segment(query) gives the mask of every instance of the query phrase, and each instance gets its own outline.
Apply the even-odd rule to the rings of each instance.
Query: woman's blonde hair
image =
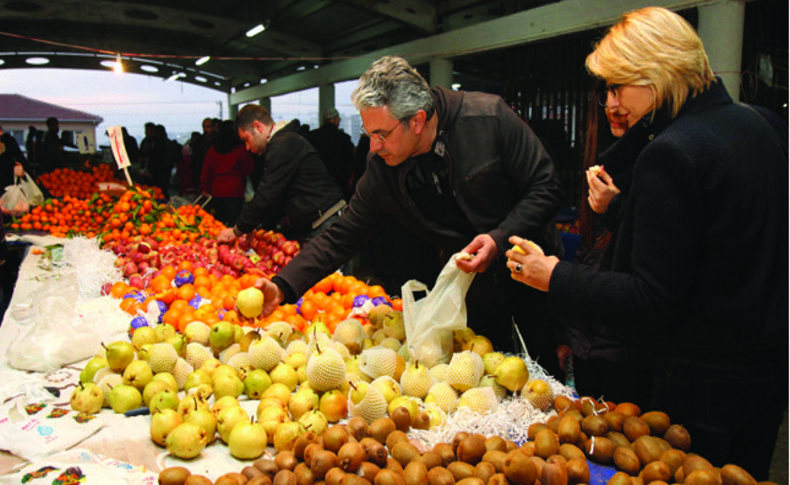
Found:
[[[715,78],[701,40],[692,26],[679,15],[667,9],[656,7],[648,7],[627,13],[620,22],[612,26],[606,36],[596,45],[595,50],[586,58],[586,67],[594,75],[612,84],[630,84],[650,87],[653,92],[656,109],[667,103],[672,117],[676,116],[688,97],[690,91],[695,95],[708,88]]]

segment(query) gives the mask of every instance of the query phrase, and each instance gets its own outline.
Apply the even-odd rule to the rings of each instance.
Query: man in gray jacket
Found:
[[[473,256],[456,262],[462,271],[478,273],[467,295],[468,326],[491,339],[495,347],[504,351],[516,351],[511,332],[513,316],[520,323],[531,355],[540,355],[542,365],[556,359],[548,340],[549,326],[544,314],[545,298],[537,292],[513,285],[504,264],[491,264],[510,248],[506,238],[515,233],[538,243],[549,255],[563,253],[554,220],[561,190],[552,161],[533,132],[499,96],[474,92],[454,92],[441,88],[431,89],[423,77],[403,59],[388,56],[377,61],[362,77],[352,96],[370,140],[373,156],[345,212],[336,224],[319,236],[263,288],[267,298],[264,313],[272,312],[279,303],[296,301],[311,286],[357,253],[383,224],[398,221],[410,234],[433,245],[442,264],[460,250]],[[526,310],[519,316],[518,306]]]

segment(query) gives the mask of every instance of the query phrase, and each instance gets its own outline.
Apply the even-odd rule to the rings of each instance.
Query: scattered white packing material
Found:
[[[62,240],[64,261],[72,267],[77,269],[80,298],[95,298],[101,295],[101,287],[106,283],[113,283],[122,279],[122,273],[115,265],[117,256],[111,252],[100,249],[98,239],[94,238],[76,237]]]

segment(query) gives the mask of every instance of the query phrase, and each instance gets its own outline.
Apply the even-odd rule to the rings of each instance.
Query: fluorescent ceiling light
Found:
[[[154,66],[146,64],[144,64],[140,66],[141,70],[146,72],[153,73],[158,72],[158,68]]]
[[[113,67],[113,71],[117,74],[119,74],[123,73],[123,67],[120,54],[117,54],[115,63]]]
[[[25,60],[26,63],[32,65],[44,65],[49,63],[51,61],[47,58],[43,57],[30,57]]]
[[[254,27],[250,29],[246,32],[246,36],[251,38],[265,31],[265,27],[263,24],[259,24]]]
[[[195,64],[198,66],[200,66],[206,63],[210,60],[210,56],[204,56],[196,60]]]
[[[451,86],[452,90],[457,91],[461,88],[461,84],[459,83],[453,83]]]

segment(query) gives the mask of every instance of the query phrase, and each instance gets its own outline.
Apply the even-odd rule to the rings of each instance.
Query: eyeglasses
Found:
[[[604,89],[598,93],[598,102],[601,107],[607,107],[608,96],[611,92],[613,98],[618,98],[618,90],[624,85],[620,84],[607,84]]]
[[[366,130],[364,126],[361,127],[361,131],[366,135],[372,139],[374,139],[379,142],[383,144],[386,142],[386,138],[397,128],[402,124],[399,120],[398,123],[391,129],[387,131],[378,130],[370,133]]]

